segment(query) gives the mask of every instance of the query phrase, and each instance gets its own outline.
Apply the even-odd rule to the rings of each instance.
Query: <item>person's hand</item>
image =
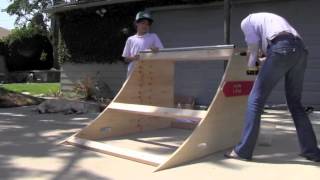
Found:
[[[133,61],[137,61],[141,58],[140,57],[139,55],[135,55],[132,60]]]
[[[261,53],[258,58],[258,59],[262,64],[266,59],[267,58],[265,54]]]
[[[125,61],[128,63],[135,61],[138,61],[140,57],[139,55],[134,55],[136,56],[130,57],[125,58]]]
[[[155,53],[159,52],[159,48],[155,47],[152,47],[150,48],[153,53]]]
[[[259,71],[259,68],[257,67],[249,67],[246,72],[248,76],[249,75],[257,75]]]

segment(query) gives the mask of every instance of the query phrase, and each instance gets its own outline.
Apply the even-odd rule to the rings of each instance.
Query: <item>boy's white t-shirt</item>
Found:
[[[123,51],[122,57],[126,58],[129,57],[133,57],[137,55],[141,51],[146,50],[152,48],[159,48],[159,49],[163,48],[163,46],[158,36],[154,33],[148,33],[141,36],[137,35],[130,36],[127,40]],[[130,74],[132,70],[133,64],[133,62],[130,62],[128,66],[128,74]]]

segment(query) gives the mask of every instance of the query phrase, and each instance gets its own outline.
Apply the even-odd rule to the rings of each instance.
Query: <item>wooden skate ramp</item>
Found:
[[[246,108],[247,98],[253,84],[254,76],[246,75],[247,57],[242,55],[231,45],[224,45],[220,46],[214,46],[179,48],[164,49],[157,53],[152,53],[147,51],[140,54],[141,60],[134,65],[134,69],[115,98],[110,104],[93,122],[76,134],[66,140],[66,143],[87,148],[99,152],[155,166],[157,171],[173,167],[231,147],[237,143],[241,135],[244,113]],[[174,101],[174,69],[176,61],[219,61],[217,60],[228,61],[227,67],[215,96],[207,110],[199,110],[175,108]],[[177,119],[199,122],[194,129],[180,129],[173,125]]]

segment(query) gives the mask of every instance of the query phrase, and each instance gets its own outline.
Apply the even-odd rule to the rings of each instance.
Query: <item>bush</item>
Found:
[[[6,37],[4,39],[5,42],[10,45],[11,44],[16,41],[22,41],[22,40],[31,38],[35,36],[35,35],[42,34],[42,32],[36,28],[34,28],[30,26],[23,26],[25,27],[17,28],[13,29],[10,34]]]
[[[53,65],[53,51],[52,46],[47,36],[47,32],[35,26],[28,25],[24,27],[14,29],[9,36],[3,39],[2,46],[0,42],[0,54],[2,50],[2,52],[6,57],[6,61],[9,71],[39,70],[50,69]]]
[[[6,42],[2,39],[0,39],[0,55],[5,56],[9,55],[8,54],[8,46]]]

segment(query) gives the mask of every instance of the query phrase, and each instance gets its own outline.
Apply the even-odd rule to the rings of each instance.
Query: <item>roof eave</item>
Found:
[[[87,8],[100,6],[107,5],[117,4],[135,2],[142,1],[144,0],[100,0],[102,1],[89,2],[85,2],[81,1],[72,3],[60,4],[52,6],[51,6],[44,11],[51,14],[52,14],[75,10],[79,9],[83,9]]]

